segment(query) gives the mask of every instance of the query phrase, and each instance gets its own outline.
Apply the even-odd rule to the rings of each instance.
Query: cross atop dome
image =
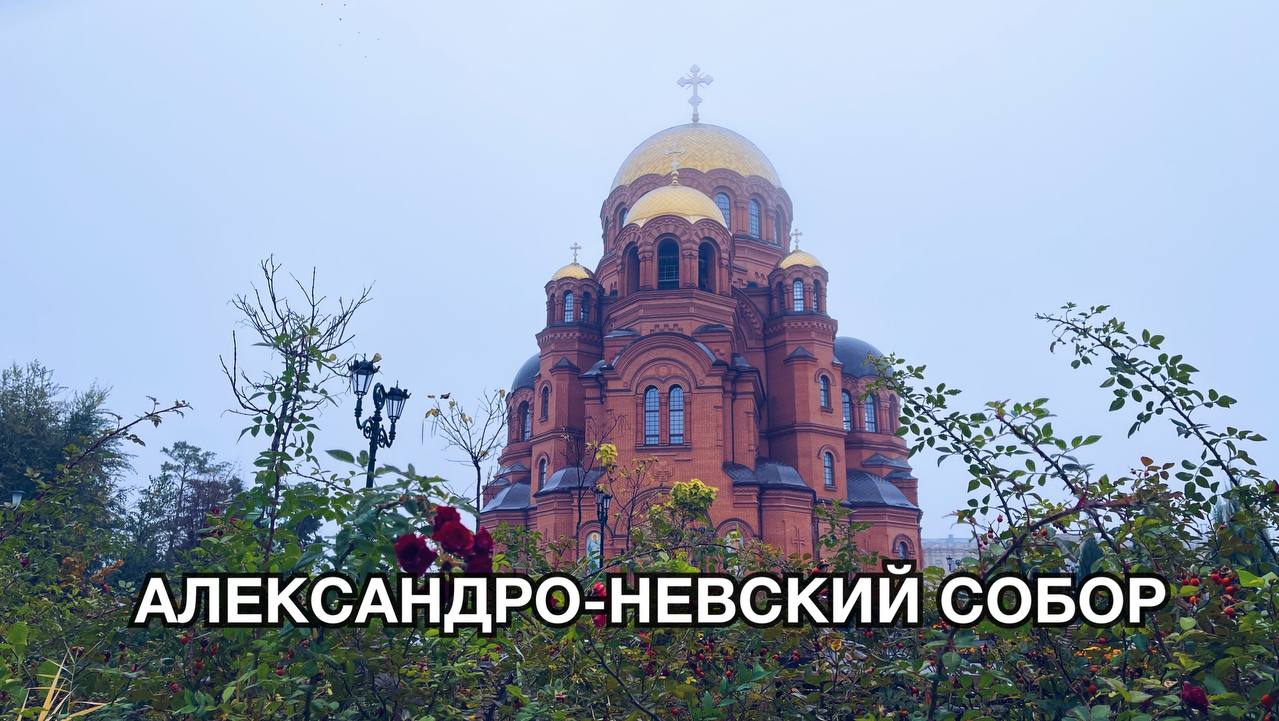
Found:
[[[569,247],[572,252],[572,262],[576,264],[578,261],[578,252],[583,248],[580,244],[576,242]]]
[[[797,228],[793,228],[790,236],[792,243],[792,250],[798,250],[800,242],[800,237],[804,234]]]
[[[699,86],[707,86],[713,82],[713,77],[708,75],[701,75],[700,69],[696,64],[691,67],[688,75],[680,77],[677,81],[678,85],[682,87],[692,86],[692,93],[688,103],[693,107],[692,116],[692,123],[699,123],[698,105],[703,101],[699,94]]]
[[[666,154],[670,157],[671,177],[671,185],[679,185],[678,177],[679,167],[679,156],[684,154],[685,150],[677,143],[673,143],[668,150]]]

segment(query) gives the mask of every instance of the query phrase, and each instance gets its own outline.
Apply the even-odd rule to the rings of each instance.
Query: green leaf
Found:
[[[333,449],[325,451],[327,454],[337,460],[353,464],[355,463],[355,458],[350,452],[338,449]]]

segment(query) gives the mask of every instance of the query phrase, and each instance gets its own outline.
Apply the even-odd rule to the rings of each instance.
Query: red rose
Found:
[[[596,582],[593,587],[592,590],[594,594],[599,597],[606,597],[606,589],[605,585],[601,582]]]
[[[491,556],[494,549],[494,543],[492,537],[485,527],[481,527],[475,535],[472,547],[472,552],[480,555]]]
[[[601,628],[605,626],[606,622],[606,614],[597,614],[593,616],[593,623],[596,628]]]
[[[437,531],[443,526],[451,522],[461,522],[460,516],[455,508],[444,506],[437,506],[433,524],[433,528]]]
[[[1182,701],[1188,706],[1206,713],[1208,710],[1209,702],[1204,689],[1187,681],[1183,681],[1182,688],[1179,695]]]
[[[492,573],[493,569],[492,562],[492,557],[488,555],[474,555],[467,561],[465,569],[469,573]]]
[[[432,537],[444,550],[454,554],[465,554],[471,551],[474,541],[474,537],[471,531],[458,521],[450,521],[436,527]]]
[[[407,533],[400,536],[395,540],[394,547],[397,560],[402,570],[414,577],[421,577],[436,560],[437,554],[426,545],[426,538],[415,533]]]

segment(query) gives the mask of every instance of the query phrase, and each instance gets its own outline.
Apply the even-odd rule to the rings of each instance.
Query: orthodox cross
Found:
[[[692,118],[692,122],[695,123],[699,122],[699,118],[698,107],[702,101],[699,95],[699,86],[707,86],[713,82],[713,78],[708,75],[700,75],[700,69],[697,65],[693,65],[690,69],[689,74],[678,79],[677,84],[682,87],[692,86],[692,94],[688,102],[693,107]]]
[[[671,146],[666,153],[670,158],[671,173],[673,185],[678,185],[679,156],[684,154],[685,150],[681,146],[676,143]]]
[[[570,248],[573,254],[573,263],[578,263],[578,252],[582,247],[579,243],[575,242]]]
[[[791,234],[791,238],[793,250],[798,250],[799,246],[799,238],[804,234],[796,228],[793,228]]]
[[[794,526],[793,543],[796,548],[802,549],[805,545],[805,541],[801,535],[800,527]]]

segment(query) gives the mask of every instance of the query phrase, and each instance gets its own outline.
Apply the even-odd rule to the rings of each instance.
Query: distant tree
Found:
[[[122,499],[114,482],[120,473],[128,468],[127,458],[121,448],[123,437],[112,436],[83,455],[80,448],[89,448],[88,439],[101,437],[118,422],[118,417],[105,409],[108,391],[97,387],[69,394],[66,388],[56,383],[52,371],[36,360],[22,366],[15,364],[0,371],[0,485],[6,502],[11,491],[18,490],[31,497],[40,481],[54,479],[69,455],[80,457],[73,496],[83,521],[92,529],[106,528],[114,522],[114,515],[122,510]]]
[[[213,452],[203,450],[189,443],[179,441],[162,451],[167,459],[161,466],[159,474],[151,477],[148,486],[141,491],[136,504],[125,525],[124,541],[127,549],[123,577],[138,578],[148,571],[174,567],[186,552],[198,545],[209,524],[209,518],[220,513],[243,491],[243,482],[234,474],[231,464],[217,459]]]
[[[475,474],[475,507],[477,524],[482,503],[483,465],[494,458],[504,439],[507,419],[506,392],[504,388],[480,394],[471,413],[446,393],[438,397],[428,396],[434,403],[427,411],[426,417],[432,419],[432,432],[440,434],[444,438],[446,447],[454,450],[466,457],[461,461],[473,467]]]

